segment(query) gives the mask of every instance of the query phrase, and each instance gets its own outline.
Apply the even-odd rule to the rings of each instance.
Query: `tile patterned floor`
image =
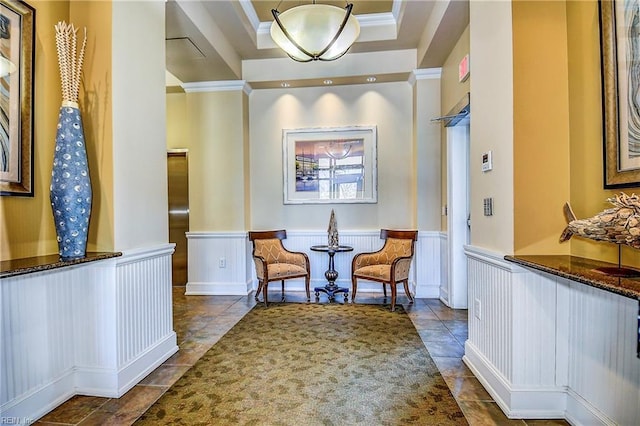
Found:
[[[185,287],[175,286],[174,291],[174,328],[177,334],[180,350],[119,399],[81,396],[74,397],[40,419],[38,425],[130,425],[150,406],[227,331],[255,305],[254,296],[184,296]],[[467,310],[450,310],[437,299],[418,299],[415,304],[405,306],[423,341],[471,426],[509,425],[530,425],[543,426],[570,425],[565,420],[528,420],[508,419],[460,358],[464,355],[464,342],[467,338]],[[357,303],[383,303],[383,294],[358,293]],[[305,301],[303,293],[286,293],[287,302]],[[271,300],[278,300],[277,290],[270,290]],[[326,303],[326,298],[322,294],[320,303]]]

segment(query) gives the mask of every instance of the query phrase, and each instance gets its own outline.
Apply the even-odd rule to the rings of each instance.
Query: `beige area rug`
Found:
[[[403,425],[467,425],[466,420],[422,342],[409,317],[399,305],[393,314],[387,306],[355,304],[311,304],[273,303],[267,308],[258,304],[226,334],[137,421],[136,425]]]

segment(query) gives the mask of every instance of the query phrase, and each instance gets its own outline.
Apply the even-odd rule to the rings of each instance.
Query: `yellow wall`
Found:
[[[112,5],[110,1],[71,1],[69,21],[79,28],[87,28],[87,45],[79,103],[83,118],[83,123],[89,161],[89,170],[92,182],[93,199],[87,250],[92,251],[114,251],[113,178],[112,127],[112,75],[111,71],[112,61]]]
[[[514,242],[514,198],[513,155],[514,126],[513,73],[512,18],[511,4],[507,1],[469,1],[470,15],[471,83],[470,172],[471,245],[502,254],[513,254]],[[493,170],[483,173],[478,165],[483,153],[490,150],[493,154]],[[494,212],[492,216],[483,216],[483,198],[493,197]]]
[[[109,132],[110,98],[109,71],[110,57],[110,2],[58,1],[36,1],[28,2],[36,11],[35,19],[36,25],[34,83],[34,197],[0,197],[0,259],[4,260],[56,253],[58,249],[49,198],[49,188],[58,114],[61,101],[60,81],[56,49],[54,24],[63,20],[72,23],[77,27],[87,27],[88,39],[79,102],[83,117],[94,199],[89,235],[88,250],[109,250],[112,243],[108,208],[110,193],[108,182],[110,178],[110,136]],[[97,241],[102,242],[98,248]]]
[[[290,230],[308,230],[325,229],[331,210],[335,210],[340,229],[363,230],[373,230],[382,227],[412,228],[416,226],[414,213],[415,181],[412,111],[412,87],[406,82],[365,85],[303,88],[284,91],[277,89],[254,90],[250,95],[251,149],[251,228],[256,229],[272,229],[284,227]],[[378,202],[374,204],[337,204],[331,205],[315,204],[299,205],[283,204],[283,152],[282,129],[321,127],[340,127],[354,125],[377,125],[377,154]],[[421,167],[431,167],[431,162],[439,162],[439,157],[421,159]],[[419,187],[420,193],[430,196],[435,192]],[[431,206],[438,211],[439,196]]]
[[[416,224],[417,229],[425,231],[440,231],[441,205],[441,162],[437,159],[441,158],[441,138],[440,133],[441,125],[430,120],[441,115],[440,100],[441,85],[438,70],[429,70],[437,73],[435,77],[431,76],[427,78],[419,77],[414,85],[414,126],[413,167],[415,171],[412,194],[413,202],[411,207],[413,214],[412,222]]]
[[[251,189],[249,175],[250,177],[250,131],[249,108],[249,96],[245,93],[243,93],[242,100],[242,113],[243,143],[243,165],[244,187],[243,191],[244,197],[244,229],[249,229],[251,225]]]
[[[186,94],[182,91],[167,92],[166,99],[167,146],[168,149],[189,149],[193,139],[188,137],[186,102]]]
[[[55,40],[54,26],[59,20],[67,19],[70,5],[66,2],[33,1],[29,4],[36,9],[35,65],[34,70],[34,133],[34,161],[33,198],[13,197],[6,196],[0,197],[0,221],[2,228],[0,235],[1,247],[0,256],[2,260],[46,254],[56,252],[57,248],[49,198],[49,185],[57,120],[57,114],[61,97]]]
[[[578,218],[588,218],[612,206],[605,200],[622,191],[628,194],[640,192],[640,187],[626,188],[619,190],[604,190],[603,185],[603,129],[602,125],[598,5],[596,1],[567,1],[567,8],[569,82],[569,100],[571,164],[570,172],[571,186],[571,206]],[[617,245],[575,237],[570,240],[571,255],[603,260],[616,263],[618,259]],[[622,245],[622,263],[629,265],[640,266],[640,251]]]
[[[558,238],[565,225],[561,209],[569,197],[569,116],[566,8],[564,2],[550,1],[514,1],[512,5],[513,21],[513,39],[514,153],[513,165],[514,175],[514,253],[519,255],[530,254],[568,254],[570,246],[559,244]]]
[[[562,211],[565,202],[570,201],[578,218],[588,218],[611,206],[605,200],[620,191],[603,189],[602,128],[598,5],[597,1],[537,1],[517,0],[512,2],[470,3],[472,64],[471,187],[472,218],[472,245],[507,254],[568,254],[613,262],[618,262],[617,245],[575,237],[568,243],[561,244],[558,239],[566,224]],[[493,151],[494,170],[484,175],[473,166],[473,159],[489,148]],[[622,263],[636,266],[640,265],[639,251],[622,246]],[[494,217],[482,217],[482,197],[494,196]],[[509,214],[513,214],[513,228],[510,234]],[[637,187],[624,189],[628,193],[639,192]],[[505,167],[512,169],[512,181]]]
[[[473,59],[470,55],[470,65],[471,72],[469,78],[462,82],[459,82],[458,69],[459,63],[470,51],[469,27],[467,27],[458,40],[456,44],[442,66],[442,70],[441,83],[442,87],[441,102],[441,110],[443,115],[448,113],[470,90],[470,86],[472,75]]]
[[[248,155],[245,151],[246,142],[244,132],[246,120],[243,113],[244,95],[241,90],[228,91],[192,93],[185,94],[186,102],[187,130],[185,136],[191,140],[186,146],[189,150],[189,175],[190,231],[242,231],[246,230],[245,193],[247,185],[245,171],[245,162]]]

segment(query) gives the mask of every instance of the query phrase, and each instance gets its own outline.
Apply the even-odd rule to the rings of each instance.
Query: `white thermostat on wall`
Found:
[[[482,154],[482,171],[485,172],[492,170],[492,153],[491,151],[487,151]]]

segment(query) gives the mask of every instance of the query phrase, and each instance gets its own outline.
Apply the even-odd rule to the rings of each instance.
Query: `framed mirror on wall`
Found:
[[[0,195],[23,196],[33,196],[33,82],[35,26],[35,10],[24,1],[0,0]]]
[[[601,0],[599,4],[600,8],[600,29],[602,68],[603,122],[604,136],[604,188],[616,188],[640,186],[640,2],[636,0]]]

